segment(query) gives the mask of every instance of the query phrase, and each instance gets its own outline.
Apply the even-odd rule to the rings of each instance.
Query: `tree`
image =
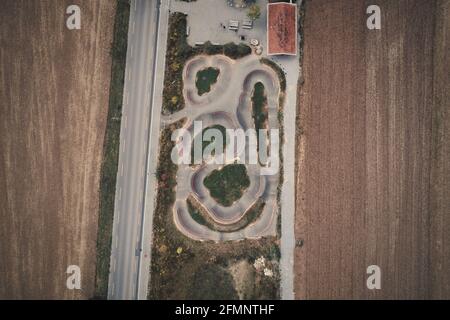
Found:
[[[247,15],[250,19],[255,20],[259,18],[261,14],[261,11],[259,6],[255,4],[252,4],[249,8]]]

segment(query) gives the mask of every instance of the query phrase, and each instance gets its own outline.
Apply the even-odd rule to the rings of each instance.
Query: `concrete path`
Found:
[[[284,107],[284,117],[283,124],[285,137],[283,147],[283,171],[284,169],[281,202],[281,217],[282,221],[281,242],[281,258],[280,262],[281,272],[281,298],[285,300],[290,300],[294,299],[293,283],[294,279],[294,260],[295,238],[294,230],[295,218],[295,149],[296,125],[297,93],[298,80],[300,72],[298,56],[292,57],[285,56],[272,58],[286,73],[286,91]]]

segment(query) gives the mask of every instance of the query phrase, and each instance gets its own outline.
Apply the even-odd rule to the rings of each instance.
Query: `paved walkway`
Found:
[[[298,56],[293,57],[289,56],[282,56],[271,58],[286,72],[286,92],[283,112],[284,116],[283,126],[284,130],[283,157],[283,181],[281,199],[281,217],[282,221],[281,240],[281,259],[280,263],[281,273],[281,298],[285,300],[290,300],[294,299],[293,283],[294,279],[294,260],[295,238],[294,230],[295,218],[295,151],[296,125],[297,93],[298,78],[300,73]]]

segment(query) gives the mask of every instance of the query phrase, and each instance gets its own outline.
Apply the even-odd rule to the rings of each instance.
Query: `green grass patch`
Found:
[[[249,187],[250,182],[245,165],[241,164],[233,164],[224,166],[221,170],[215,170],[206,177],[203,182],[205,186],[209,191],[212,197],[219,203],[224,206],[231,206],[236,200],[240,199],[245,189]]]
[[[130,8],[128,2],[119,0],[117,3],[117,9],[115,19],[114,34],[114,38],[111,51],[112,61],[110,91],[107,124],[103,149],[103,158],[101,171],[100,190],[100,205],[98,222],[96,266],[95,297],[101,299],[106,299],[107,295],[111,248],[116,180],[118,165],[120,138],[120,129],[122,110],[123,89],[126,60],[129,12]]]
[[[267,99],[264,86],[261,82],[255,84],[253,93],[252,98],[252,116],[254,120],[256,130],[263,129],[267,126],[264,125],[268,118],[267,105]]]
[[[232,232],[236,231],[241,230],[258,219],[262,212],[265,206],[265,202],[263,200],[259,199],[251,206],[239,221],[230,225],[223,225],[216,223],[206,210],[200,204],[196,199],[190,196],[186,201],[188,208],[189,213],[196,222],[209,228],[209,229],[221,232]]]
[[[221,125],[214,125],[203,129],[201,135],[197,135],[194,139],[191,149],[191,163],[193,164],[197,162],[196,160],[200,161],[203,157],[203,153],[204,153],[206,147],[213,143],[222,143],[223,148],[224,150],[226,146],[229,140],[229,139],[226,132],[226,128]],[[222,135],[222,141],[218,141],[216,142],[213,138],[211,142],[204,139],[205,135],[205,134],[208,129],[216,129],[220,131]],[[194,151],[195,141],[198,141],[200,138],[202,141],[202,150],[201,154],[196,157],[195,156]],[[212,153],[214,156],[214,151]]]
[[[255,205],[248,210],[243,219],[246,221],[245,226],[251,223],[256,221],[257,219],[261,214],[265,206],[265,202],[261,200],[258,200]]]
[[[187,201],[188,210],[190,215],[193,219],[193,220],[202,225],[205,226],[209,227],[209,228],[214,230],[214,228],[204,217],[200,210],[195,207],[189,199]]]
[[[252,115],[254,122],[255,127],[257,134],[258,148],[259,146],[259,129],[266,129],[266,122],[268,118],[267,103],[267,97],[265,93],[265,89],[263,84],[261,82],[257,82],[254,87],[253,94],[251,99],[252,101]]]
[[[211,67],[198,71],[196,78],[196,86],[198,91],[198,95],[202,95],[206,93],[210,92],[211,88],[212,85],[216,83],[220,70],[216,68]]]
[[[280,86],[280,90],[283,92],[285,92],[286,88],[286,76],[284,72],[278,64],[271,60],[266,58],[262,58],[261,57],[260,62],[270,67],[277,73],[279,80]]]
[[[279,182],[277,189],[277,200],[280,213],[281,211],[281,195],[282,187],[284,180],[283,154],[282,150],[284,142],[284,128],[283,126],[284,116],[283,112],[285,96],[286,86],[286,76],[284,72],[278,64],[271,60],[266,58],[261,58],[260,61],[261,63],[266,65],[273,69],[276,73],[278,77],[280,86],[280,93],[278,101],[278,119],[280,126],[280,136],[279,155],[280,159]],[[277,234],[281,237],[281,215],[278,215],[277,220]],[[302,50],[299,55],[302,56]]]

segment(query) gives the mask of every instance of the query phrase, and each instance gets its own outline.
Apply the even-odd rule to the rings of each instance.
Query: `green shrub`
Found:
[[[225,166],[219,170],[212,171],[204,180],[204,184],[209,190],[211,195],[216,201],[224,206],[230,206],[241,197],[244,190],[249,187],[250,183],[249,177],[248,177],[245,165],[241,164],[233,164]]]

